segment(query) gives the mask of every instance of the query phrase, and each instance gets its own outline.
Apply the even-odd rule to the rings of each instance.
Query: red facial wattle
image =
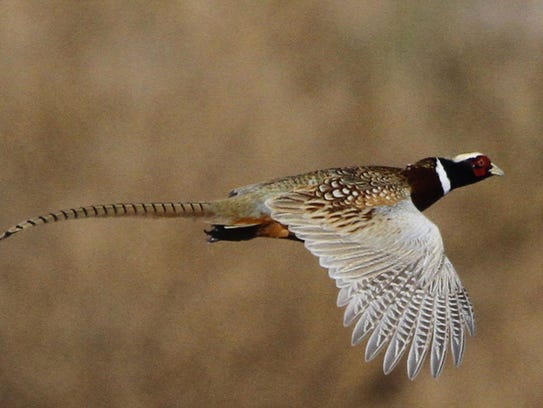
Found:
[[[475,158],[472,161],[473,172],[476,177],[483,177],[487,175],[489,170],[491,166],[491,162],[489,158],[485,156],[479,156]]]

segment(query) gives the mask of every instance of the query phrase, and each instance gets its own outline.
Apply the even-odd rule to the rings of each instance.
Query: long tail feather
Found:
[[[59,221],[87,218],[104,217],[140,216],[161,217],[208,217],[214,215],[212,203],[208,202],[160,202],[156,203],[123,203],[94,205],[72,208],[51,213],[26,220],[19,223],[6,230],[0,237],[0,241],[6,239],[14,234],[32,227]]]

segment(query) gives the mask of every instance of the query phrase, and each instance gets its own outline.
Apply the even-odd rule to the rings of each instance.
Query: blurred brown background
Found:
[[[449,358],[442,378],[432,380],[427,365],[414,383],[407,379],[404,360],[389,377],[382,374],[382,357],[364,364],[363,347],[350,347],[351,330],[342,327],[342,311],[335,307],[336,287],[314,257],[297,243],[266,240],[206,245],[201,223],[184,220],[91,220],[56,224],[21,234],[0,244],[0,406],[84,407],[215,406],[535,406],[543,400],[542,236],[543,168],[543,5],[537,2],[442,2],[285,1],[251,2],[191,1],[176,2],[2,2],[0,6],[0,225],[7,227],[27,217],[62,208],[94,203],[219,198],[236,186],[321,168],[357,164],[403,165],[427,156],[483,151],[505,170],[506,175],[455,192],[426,212],[441,228],[449,255],[474,299],[478,334],[469,340],[462,367],[454,370]]]

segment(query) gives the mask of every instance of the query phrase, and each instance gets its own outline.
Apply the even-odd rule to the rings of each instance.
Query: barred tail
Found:
[[[0,236],[0,240],[4,240],[16,233],[27,229],[33,227],[54,222],[75,219],[102,217],[143,216],[160,217],[209,217],[214,215],[213,203],[209,202],[160,202],[156,203],[122,203],[99,205],[93,205],[62,210],[23,221],[7,230]]]

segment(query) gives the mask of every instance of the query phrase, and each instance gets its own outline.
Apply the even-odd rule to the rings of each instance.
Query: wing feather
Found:
[[[390,373],[408,349],[407,368],[409,378],[414,379],[420,371],[426,356],[430,353],[430,369],[433,376],[439,376],[443,370],[448,348],[450,346],[455,366],[460,364],[464,350],[466,327],[469,334],[474,334],[473,308],[453,266],[445,255],[440,234],[436,226],[417,210],[408,197],[391,205],[368,208],[342,207],[329,202],[306,189],[281,195],[265,201],[273,219],[287,226],[319,260],[321,265],[329,270],[329,276],[335,280],[339,291],[336,304],[345,308],[343,323],[347,326],[353,324],[352,345],[358,344],[369,335],[365,353],[366,360],[374,359],[386,346],[383,369],[386,374]]]
[[[449,302],[450,318],[451,348],[454,366],[459,366],[463,356],[464,348],[465,338],[464,332],[463,321],[460,313],[458,301],[458,296],[459,295],[455,294],[449,297]]]
[[[472,305],[467,292],[464,288],[459,294],[458,292],[458,297],[461,308],[464,323],[465,323],[468,329],[469,334],[472,336],[475,334],[475,329],[473,309]]]
[[[434,308],[434,296],[427,292],[420,307],[418,316],[417,317],[417,325],[408,356],[407,365],[409,379],[414,379],[419,373],[426,356],[431,340],[431,333],[433,326],[433,321],[432,317]]]
[[[398,322],[396,330],[390,342],[385,355],[383,366],[384,373],[389,374],[395,367],[405,352],[414,333],[417,323],[418,315],[425,292],[420,288],[415,290],[411,297],[410,301],[399,322]]]
[[[447,294],[443,295],[438,295],[436,299],[434,313],[433,340],[431,350],[431,355],[430,364],[432,375],[437,378],[441,374],[447,352],[449,328],[449,313],[447,305]]]
[[[371,360],[376,357],[381,350],[389,341],[394,334],[398,326],[398,323],[409,303],[415,289],[415,281],[414,277],[410,277],[408,281],[398,291],[395,299],[391,300],[391,303],[388,307],[381,320],[373,332],[368,341],[366,348],[366,353],[365,357],[367,361]]]

